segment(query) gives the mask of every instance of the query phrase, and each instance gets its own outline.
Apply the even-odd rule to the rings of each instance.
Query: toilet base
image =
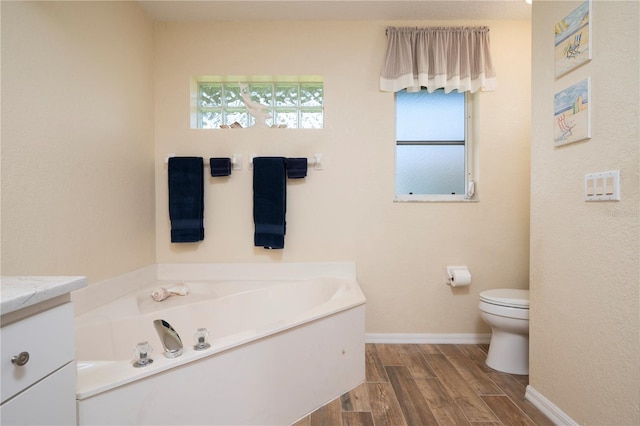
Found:
[[[502,372],[519,375],[528,375],[529,371],[529,338],[528,334],[523,334],[509,333],[493,330],[486,363],[491,368]]]

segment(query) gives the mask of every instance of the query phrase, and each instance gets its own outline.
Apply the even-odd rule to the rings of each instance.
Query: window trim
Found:
[[[474,140],[476,136],[476,129],[474,125],[478,107],[478,97],[477,93],[465,92],[465,141],[421,141],[415,142],[399,141],[395,140],[394,149],[394,202],[404,203],[427,202],[479,202],[476,186],[477,181],[474,172],[477,158]],[[457,145],[462,143],[465,147],[465,169],[464,173],[465,183],[465,194],[396,194],[397,161],[396,156],[398,144],[402,145],[417,144],[450,145]],[[469,189],[472,182],[474,190],[470,196]]]

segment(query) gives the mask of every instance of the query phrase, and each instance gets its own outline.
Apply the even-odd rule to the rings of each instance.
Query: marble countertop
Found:
[[[86,277],[76,276],[4,276],[0,278],[1,283],[0,292],[0,313],[3,315],[53,298],[87,286],[87,281]]]

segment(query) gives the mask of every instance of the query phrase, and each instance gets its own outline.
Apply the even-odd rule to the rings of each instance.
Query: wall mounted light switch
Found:
[[[605,172],[593,173],[585,175],[585,201],[615,201],[620,200],[620,171],[618,170]]]
[[[595,191],[595,195],[602,195],[604,194],[603,183],[603,178],[601,177],[596,177],[595,180],[595,187],[596,185]]]
[[[588,196],[592,196],[595,195],[595,183],[594,179],[589,179],[585,178],[586,191],[586,195]]]
[[[608,176],[606,177],[605,178],[605,193],[606,195],[610,195],[614,194],[615,190],[615,181],[613,176]]]

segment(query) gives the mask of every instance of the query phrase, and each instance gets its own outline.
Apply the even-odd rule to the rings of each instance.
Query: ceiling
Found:
[[[398,0],[281,0],[277,1],[265,0],[137,0],[142,8],[153,20],[160,21],[265,21],[288,20],[528,20],[531,16],[531,6],[523,0],[416,0],[412,1]]]

